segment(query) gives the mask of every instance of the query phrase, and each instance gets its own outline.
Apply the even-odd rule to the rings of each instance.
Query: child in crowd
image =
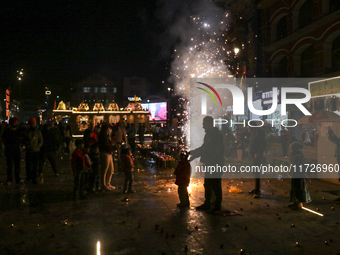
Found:
[[[126,148],[124,149],[123,149],[121,153],[122,167],[123,170],[125,175],[124,187],[123,192],[124,193],[126,192],[127,184],[129,183],[128,189],[128,193],[133,193],[132,189],[131,191],[132,185],[132,173],[134,170],[134,163],[132,158],[132,154],[130,150],[131,149]]]
[[[97,192],[95,191],[100,189],[99,182],[100,182],[99,175],[100,160],[99,147],[96,143],[91,146],[89,156],[92,163],[91,168],[92,168],[92,172],[90,174],[90,190],[94,193],[95,193]]]
[[[83,199],[86,199],[85,187],[84,174],[85,169],[86,165],[89,167],[89,163],[86,157],[83,152],[84,144],[83,140],[76,140],[75,143],[76,148],[72,154],[72,160],[71,160],[74,179],[74,185],[73,196],[74,200],[78,200],[79,197]]]
[[[180,201],[180,203],[176,205],[180,208],[188,208],[190,205],[188,192],[187,187],[188,187],[190,182],[191,170],[190,163],[188,159],[189,153],[185,151],[182,151],[180,155],[180,160],[178,164],[174,173],[176,175],[176,179],[175,184],[178,185],[178,193]]]

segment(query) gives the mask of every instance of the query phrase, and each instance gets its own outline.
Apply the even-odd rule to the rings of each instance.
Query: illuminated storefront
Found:
[[[91,111],[87,103],[81,103],[78,108],[70,109],[66,110],[62,102],[58,105],[58,109],[53,111],[55,120],[57,123],[61,122],[66,125],[70,125],[72,130],[73,134],[77,136],[83,134],[84,130],[88,128],[94,128],[95,125],[100,124],[106,122],[106,123],[115,124],[122,119],[127,123],[133,124],[138,128],[140,124],[144,124],[148,130],[149,124],[149,116],[150,112],[141,108],[141,103],[134,103],[134,105],[130,105],[123,110],[119,110],[117,103],[111,103],[106,110],[101,103],[96,103]],[[110,109],[116,109],[114,111]]]

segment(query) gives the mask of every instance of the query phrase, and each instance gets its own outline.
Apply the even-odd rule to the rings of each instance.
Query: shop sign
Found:
[[[128,97],[128,101],[142,101],[141,97],[140,97],[134,96],[136,97]]]
[[[310,82],[308,85],[309,90],[312,98],[319,97],[330,96],[338,94],[340,94],[340,77],[333,77],[335,78],[331,78],[313,82]]]

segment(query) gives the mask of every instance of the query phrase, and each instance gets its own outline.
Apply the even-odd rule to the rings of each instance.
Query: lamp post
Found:
[[[17,78],[19,82],[19,103],[20,101],[19,106],[19,115],[21,119],[22,115],[22,100],[21,87],[22,79],[24,75],[23,69],[19,70],[17,72]]]

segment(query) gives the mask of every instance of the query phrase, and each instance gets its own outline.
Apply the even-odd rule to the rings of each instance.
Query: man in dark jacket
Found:
[[[250,163],[253,166],[260,166],[263,162],[263,158],[265,149],[267,144],[265,138],[265,133],[261,127],[252,127],[251,130],[251,134],[249,142],[248,150]],[[259,198],[261,192],[260,189],[260,173],[258,172],[259,173],[255,173],[255,189],[254,189],[248,193],[255,195],[254,196],[254,198]],[[259,124],[258,123],[254,125],[254,126]]]
[[[60,175],[59,174],[58,171],[58,167],[56,161],[55,153],[55,149],[57,145],[57,142],[55,136],[51,131],[52,125],[53,124],[49,122],[43,126],[42,137],[43,135],[43,144],[40,149],[39,158],[39,163],[38,174],[40,178],[39,180],[41,184],[42,182],[43,184],[43,167],[46,160],[47,159],[48,159],[56,176]]]
[[[202,146],[190,152],[191,158],[190,160],[200,157],[200,161],[205,167],[218,165],[222,168],[224,164],[224,151],[223,138],[222,134],[213,124],[213,118],[210,116],[206,116],[203,120],[203,128],[206,132]],[[205,174],[204,184],[205,190],[205,203],[195,209],[200,210],[211,210],[211,201],[212,191],[214,192],[216,197],[215,204],[213,208],[210,212],[221,211],[222,195],[222,191],[221,178],[223,173],[217,172],[211,174],[207,171]]]
[[[18,118],[14,117],[12,118],[11,118],[9,122],[10,126],[4,130],[2,136],[2,140],[5,146],[5,152],[7,167],[7,185],[11,185],[13,178],[12,173],[13,165],[14,163],[14,171],[16,184],[19,184],[21,182],[20,175],[20,162],[21,156],[20,149],[22,137],[22,134],[18,127],[19,127]]]

